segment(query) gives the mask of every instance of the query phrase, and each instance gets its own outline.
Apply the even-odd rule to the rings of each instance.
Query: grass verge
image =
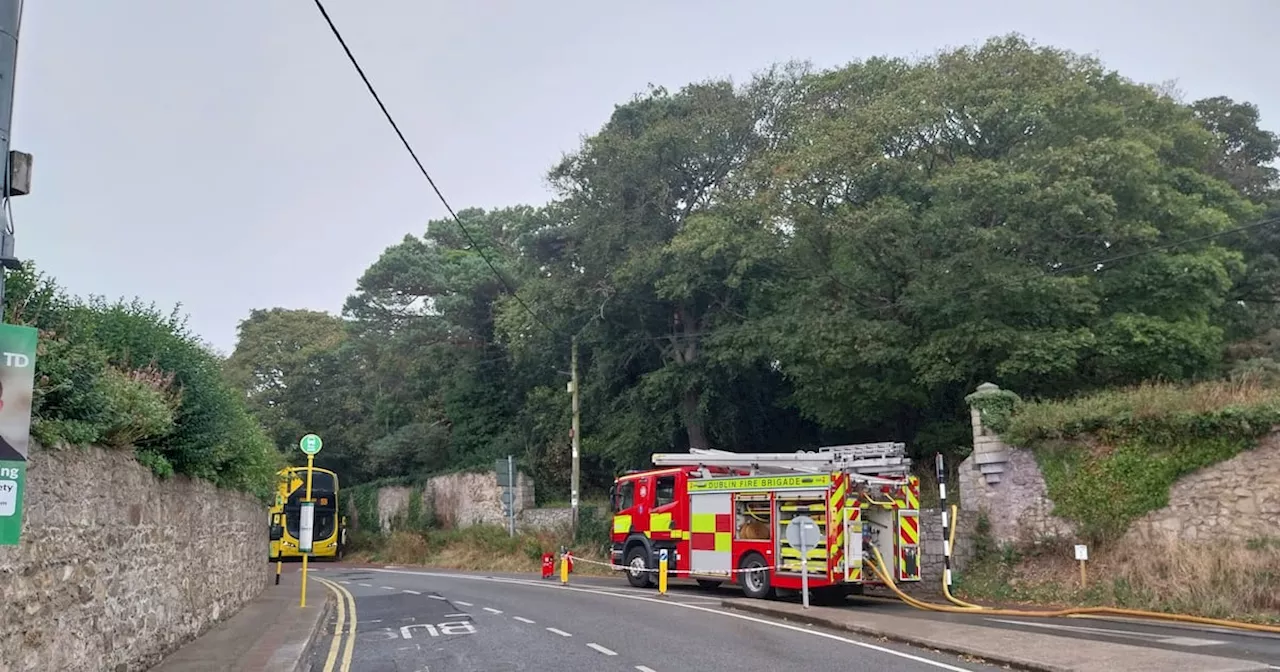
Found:
[[[1081,587],[1079,569],[1066,542],[1049,542],[1020,549],[1009,546],[991,550],[978,557],[958,577],[958,594],[976,601],[1034,604],[1040,609],[1055,606],[1106,606],[1266,623],[1280,623],[1280,539],[1259,539],[1240,544],[1220,543],[1204,545],[1165,539],[1101,549],[1091,554],[1086,585]]]

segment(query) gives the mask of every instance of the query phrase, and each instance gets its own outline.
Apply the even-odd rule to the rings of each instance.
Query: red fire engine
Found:
[[[635,587],[653,586],[660,553],[666,551],[672,576],[695,579],[706,588],[737,580],[748,597],[771,597],[777,589],[801,589],[801,552],[787,543],[786,526],[795,516],[807,515],[821,527],[822,543],[808,552],[809,587],[816,593],[852,594],[861,592],[862,585],[877,583],[862,567],[873,545],[896,574],[895,581],[919,581],[919,481],[911,474],[903,443],[875,443],[821,448],[813,452],[777,453],[737,453],[715,450],[695,450],[681,454],[654,454],[654,469],[626,474],[616,480],[610,496],[613,510],[612,557]]]

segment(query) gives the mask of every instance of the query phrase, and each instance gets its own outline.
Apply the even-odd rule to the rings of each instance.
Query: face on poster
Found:
[[[30,429],[35,362],[38,333],[35,328],[0,324],[0,545],[17,545],[21,530],[26,466],[30,450]]]

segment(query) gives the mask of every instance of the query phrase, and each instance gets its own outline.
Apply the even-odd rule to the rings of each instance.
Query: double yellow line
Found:
[[[326,660],[323,672],[350,672],[357,626],[357,619],[355,599],[349,591],[340,585],[330,580],[318,577],[313,577],[327,587],[337,598],[338,604],[337,619],[334,634]]]

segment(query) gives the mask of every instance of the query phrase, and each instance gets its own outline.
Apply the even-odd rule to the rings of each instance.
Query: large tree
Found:
[[[738,340],[762,359],[775,359],[797,389],[796,400],[803,412],[829,426],[868,426],[937,450],[962,437],[961,398],[985,379],[1028,393],[1054,395],[1156,377],[1183,379],[1211,372],[1219,362],[1224,331],[1211,317],[1229,295],[1231,272],[1242,264],[1240,254],[1212,239],[1146,253],[1155,247],[1221,232],[1258,212],[1227,183],[1207,171],[1217,146],[1191,110],[1086,58],[1007,37],[922,60],[871,59],[810,79],[789,142],[766,159],[776,170],[770,201],[793,266],[830,269],[801,285],[780,286],[753,317],[757,333]]]
[[[604,125],[550,171],[557,198],[547,206],[459,212],[474,241],[452,220],[436,221],[386,251],[363,275],[344,312],[343,338],[299,356],[287,348],[245,347],[242,388],[261,397],[260,411],[281,435],[320,426],[346,447],[331,456],[361,479],[471,466],[514,452],[551,492],[564,490],[568,467],[570,343],[579,343],[585,482],[603,484],[618,469],[642,466],[654,450],[712,447],[740,450],[791,450],[853,440],[904,440],[921,455],[966,445],[963,396],[986,379],[1030,395],[1057,396],[1153,378],[1180,380],[1218,374],[1229,342],[1238,359],[1264,360],[1276,341],[1280,226],[1220,235],[1259,216],[1275,198],[1277,137],[1260,129],[1257,108],[1221,97],[1185,104],[1109,70],[1093,59],[1030,44],[1015,35],[913,61],[878,57],[820,73],[797,66],[776,67],[742,85],[713,80],[670,91],[657,87],[617,107]],[[277,389],[265,383],[283,360],[303,375]],[[284,418],[270,416],[279,392]]]
[[[224,376],[232,386],[243,393],[250,409],[264,426],[279,450],[288,453],[304,433],[311,430],[299,421],[307,399],[298,397],[298,386],[310,387],[315,379],[314,358],[337,347],[345,338],[344,324],[339,317],[319,311],[274,308],[267,310],[254,310],[239,324],[236,348],[224,364]]]

